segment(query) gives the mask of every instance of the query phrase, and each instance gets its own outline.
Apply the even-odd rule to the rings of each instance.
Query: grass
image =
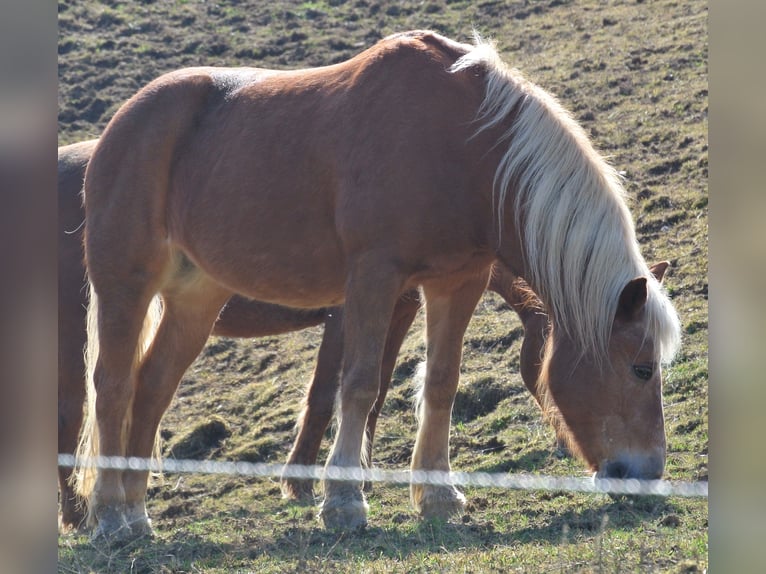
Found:
[[[389,33],[412,28],[431,28],[466,41],[474,28],[495,39],[504,58],[555,95],[574,113],[602,152],[622,171],[643,251],[648,261],[672,260],[666,283],[683,321],[684,343],[678,360],[666,370],[664,392],[668,448],[667,477],[678,480],[706,480],[708,447],[707,284],[707,9],[705,1],[549,0],[514,2],[329,0],[254,2],[60,0],[59,5],[59,144],[97,137],[115,110],[141,86],[163,72],[190,65],[249,65],[292,69],[344,60]],[[283,502],[274,480],[223,476],[169,475],[166,483],[151,490],[148,505],[158,536],[117,549],[93,544],[77,533],[58,536],[60,572],[704,572],[707,567],[707,501],[699,499],[614,499],[603,495],[468,488],[466,514],[448,522],[418,520],[411,509],[405,486],[377,484],[370,498],[369,526],[362,532],[338,533],[321,529],[312,507]],[[213,339],[187,373],[162,425],[166,451],[227,460],[284,461],[290,448],[300,400],[311,376],[322,329],[255,340]],[[582,464],[556,454],[553,435],[520,380],[518,356],[522,335],[518,318],[491,293],[482,299],[467,333],[460,391],[455,410],[451,455],[454,469],[582,476]],[[413,372],[424,353],[421,316],[404,344],[379,426],[374,461],[383,468],[405,468],[414,442]],[[326,439],[319,460],[324,461],[330,441]]]

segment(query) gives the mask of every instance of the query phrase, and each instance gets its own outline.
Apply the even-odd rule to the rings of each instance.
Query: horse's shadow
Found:
[[[145,573],[183,570],[184,564],[200,561],[224,562],[227,557],[238,551],[237,545],[211,540],[204,536],[193,534],[184,534],[182,542],[175,537],[166,539],[160,536],[146,536],[126,542],[92,541],[82,532],[77,537],[66,542],[72,552],[62,552],[60,541],[58,561],[59,571],[113,573],[121,573],[129,571],[135,573]]]
[[[675,512],[675,506],[665,499],[650,496],[632,497],[621,496],[614,498],[603,504],[554,514],[547,523],[514,530],[508,534],[515,540],[543,542],[551,544],[566,543],[569,538],[581,534],[592,536],[605,532],[608,526],[628,530],[636,528],[648,522],[655,521],[665,514]]]
[[[599,505],[594,504],[580,510],[570,510],[553,515],[545,524],[512,530],[498,530],[491,521],[482,518],[482,512],[450,520],[420,520],[412,515],[397,516],[392,522],[418,521],[416,528],[393,526],[369,526],[360,530],[348,532],[327,531],[318,526],[309,528],[299,527],[285,530],[267,552],[274,557],[295,559],[295,551],[310,557],[315,551],[326,552],[327,548],[335,548],[339,556],[369,557],[371,553],[392,559],[404,559],[411,555],[429,551],[437,552],[473,548],[490,548],[497,545],[507,545],[510,541],[535,542],[556,545],[567,543],[568,539],[579,535],[594,536],[604,532],[608,525],[630,530],[650,521],[655,521],[664,514],[674,512],[674,506],[666,500],[658,497],[612,498],[604,496],[607,501]]]
[[[543,467],[553,455],[550,449],[535,449],[519,456],[509,457],[503,461],[477,468],[477,472],[494,473],[501,473],[525,471],[531,471]]]
[[[546,523],[513,530],[496,530],[492,521],[482,519],[482,513],[468,514],[453,520],[419,520],[415,527],[401,525],[418,519],[410,514],[394,517],[390,526],[371,526],[353,531],[337,531],[325,530],[315,523],[311,525],[297,521],[273,529],[271,536],[249,536],[241,541],[229,543],[211,540],[206,535],[177,532],[169,536],[162,535],[136,540],[124,546],[98,546],[86,541],[76,542],[72,545],[77,552],[79,565],[85,562],[100,572],[120,572],[127,563],[133,572],[151,572],[160,567],[172,567],[201,561],[209,563],[254,559],[263,556],[286,561],[352,557],[366,559],[372,554],[391,559],[402,559],[425,552],[450,551],[469,548],[489,548],[515,541],[526,543],[535,542],[560,546],[578,535],[596,536],[606,530],[607,524],[629,530],[674,510],[670,501],[653,497],[623,498],[576,510],[570,510],[553,515]],[[550,493],[552,499],[567,493]],[[65,566],[68,559],[60,556],[61,563]]]

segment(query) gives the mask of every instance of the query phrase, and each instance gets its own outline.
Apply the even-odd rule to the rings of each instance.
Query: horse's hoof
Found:
[[[415,502],[415,506],[421,516],[426,519],[437,518],[446,520],[453,516],[462,514],[466,503],[465,496],[454,487],[443,487],[438,487],[424,488],[419,500]]]
[[[350,530],[366,527],[367,523],[367,516],[368,506],[361,491],[357,489],[349,489],[342,492],[327,496],[321,505],[318,516],[323,522],[325,528],[333,530],[337,529]]]
[[[558,458],[574,458],[567,442],[568,441],[557,439],[554,448],[554,455]]]
[[[281,482],[281,490],[283,498],[300,503],[309,503],[313,504],[315,499],[313,488],[313,480],[295,479],[283,479]]]
[[[131,528],[132,537],[134,539],[146,537],[154,537],[154,531],[151,525],[151,521],[147,518],[143,518],[129,522],[130,530]]]
[[[97,524],[90,536],[92,542],[106,542],[113,545],[120,545],[144,537],[152,537],[154,533],[149,520],[145,513],[130,513],[126,514],[114,507],[100,508],[97,514]]]
[[[67,508],[65,507],[59,519],[59,529],[61,533],[72,532],[82,532],[85,526],[85,516],[83,512],[72,508]]]
[[[145,504],[141,503],[129,505],[128,506],[125,513],[125,519],[131,530],[134,538],[154,535],[150,520],[146,512]]]
[[[78,530],[85,522],[84,501],[81,506],[80,504],[73,500],[64,500],[61,505],[61,515],[59,518],[59,527],[63,533],[72,530]]]
[[[132,529],[122,512],[116,508],[112,507],[101,508],[97,511],[97,523],[91,535],[91,542],[121,543],[130,540],[134,537]]]

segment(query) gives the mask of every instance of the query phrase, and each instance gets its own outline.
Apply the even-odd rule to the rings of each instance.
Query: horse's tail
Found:
[[[419,426],[422,423],[425,405],[424,400],[425,384],[427,369],[427,363],[424,359],[416,366],[413,378],[414,382],[413,403],[413,408],[416,420]]]
[[[99,434],[96,413],[96,401],[97,393],[94,380],[94,375],[99,352],[98,323],[98,299],[92,284],[89,282],[89,300],[86,323],[87,333],[87,345],[85,351],[86,400],[84,418],[77,447],[75,471],[73,477],[77,494],[86,501],[93,491],[96,479],[96,468],[93,464],[93,458],[99,456]],[[154,297],[147,312],[135,351],[131,370],[135,374],[156,333],[161,315],[162,309],[159,297]],[[123,441],[127,441],[130,429],[132,408],[129,407],[123,433]],[[154,441],[153,458],[161,460],[159,431]],[[93,521],[88,508],[88,523]]]

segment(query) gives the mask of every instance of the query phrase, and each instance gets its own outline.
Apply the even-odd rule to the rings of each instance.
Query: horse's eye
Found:
[[[632,369],[634,374],[641,380],[648,381],[653,376],[654,370],[653,365],[633,365]]]

